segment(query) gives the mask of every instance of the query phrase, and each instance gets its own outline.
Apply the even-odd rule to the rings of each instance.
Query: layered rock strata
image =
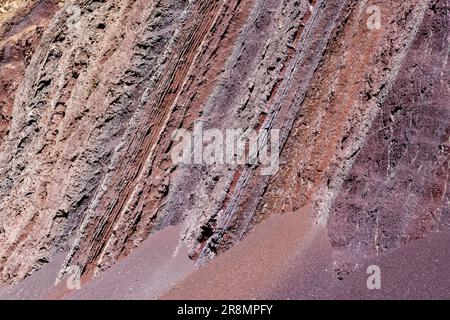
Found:
[[[298,0],[75,0],[67,1],[39,0],[25,2],[7,1],[1,12],[0,43],[0,272],[3,282],[16,282],[38,269],[60,251],[68,253],[59,275],[60,279],[75,266],[79,276],[92,277],[124,257],[152,233],[172,225],[183,225],[179,241],[189,246],[189,257],[201,265],[236,244],[259,222],[271,215],[292,214],[307,206],[316,222],[326,226],[332,247],[349,255],[369,255],[391,250],[436,231],[450,229],[449,190],[450,105],[449,73],[449,3],[445,0],[391,1],[323,0],[316,1]],[[181,165],[171,162],[172,134],[177,128],[192,130],[199,121],[205,129],[280,129],[280,167],[275,175],[263,175],[260,164],[211,166],[205,164]],[[380,24],[370,24],[379,12]]]

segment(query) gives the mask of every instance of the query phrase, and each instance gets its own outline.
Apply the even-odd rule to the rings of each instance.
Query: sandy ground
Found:
[[[51,293],[54,288],[56,276],[65,258],[65,254],[58,254],[53,258],[51,262],[47,264],[38,271],[13,287],[6,287],[0,288],[0,300],[10,300],[12,299],[17,300],[42,299],[51,294]]]
[[[302,256],[315,242],[319,246],[317,239],[325,232],[324,228],[313,224],[309,217],[309,212],[304,210],[294,214],[272,217],[255,228],[243,241],[227,252],[217,257],[211,262],[191,275],[161,298],[168,299],[260,299],[266,297],[288,269],[293,256]],[[322,254],[328,253],[325,248]]]
[[[170,227],[154,234],[130,255],[111,268],[83,286],[80,290],[75,290],[64,297],[67,299],[154,299],[193,271],[195,263],[188,259],[188,252],[186,247],[178,248],[178,244],[180,235],[180,226],[177,227]]]
[[[221,299],[417,299],[450,299],[450,253],[448,247],[450,232],[435,233],[424,239],[418,240],[407,246],[377,257],[363,258],[357,261],[357,267],[340,281],[335,274],[335,261],[344,257],[330,247],[326,228],[312,223],[308,210],[304,209],[296,213],[273,217],[259,225],[240,243],[202,268],[195,270],[193,262],[187,259],[187,248],[177,249],[180,227],[170,227],[153,235],[129,256],[107,271],[82,286],[80,290],[68,290],[64,281],[55,288],[54,280],[65,255],[60,255],[51,263],[13,288],[0,288],[0,299]],[[378,265],[381,270],[381,290],[368,290],[366,283],[368,277],[367,270],[368,265]]]
[[[362,259],[355,270],[341,281],[337,280],[335,276],[329,276],[329,272],[324,271],[323,266],[333,269],[333,262],[329,254],[321,255],[316,248],[311,248],[310,253],[317,253],[306,257],[306,260],[294,260],[282,280],[277,283],[265,298],[278,299],[422,299],[450,299],[450,253],[448,247],[450,232],[431,234],[429,237],[414,242],[409,246],[395,250],[386,255]],[[381,290],[369,290],[366,285],[368,276],[367,268],[372,265],[379,266],[381,273]]]
[[[262,224],[241,243],[206,266],[192,274],[161,297],[165,299],[450,299],[450,253],[448,245],[450,238],[450,232],[435,233],[424,239],[418,240],[405,247],[393,251],[386,255],[358,260],[354,270],[342,280],[338,279],[334,271],[336,258],[342,258],[342,254],[332,249],[329,244],[325,227],[310,223],[305,212],[298,213],[274,218]],[[381,290],[371,290],[367,289],[367,268],[371,265],[378,265],[381,271]]]
[[[127,257],[121,260],[114,266],[94,279],[82,285],[80,290],[69,290],[64,280],[55,286],[55,279],[64,259],[65,255],[61,254],[40,270],[17,285],[11,288],[0,288],[0,299],[154,299],[165,291],[176,282],[181,280],[188,274],[194,270],[194,263],[187,258],[188,254],[186,247],[178,248],[178,244],[181,226],[169,227],[152,235]]]

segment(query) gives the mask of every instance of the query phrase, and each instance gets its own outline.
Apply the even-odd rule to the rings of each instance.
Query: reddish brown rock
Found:
[[[0,277],[3,282],[16,283],[62,254],[66,256],[55,277],[62,280],[75,266],[84,283],[130,255],[150,235],[177,224],[180,245],[187,246],[187,255],[201,266],[238,244],[262,220],[285,213],[295,218],[301,208],[310,208],[299,223],[310,221],[320,227],[320,245],[334,251],[336,264],[348,267],[363,257],[390,251],[435,232],[449,230],[449,146],[450,122],[448,65],[449,43],[449,4],[446,0],[384,1],[329,0],[325,1],[270,0],[226,1],[142,0],[70,1],[35,0],[30,2],[8,1],[0,10],[0,207]],[[274,176],[264,176],[260,165],[177,165],[171,161],[172,133],[179,128],[192,130],[196,121],[202,121],[204,128],[280,129],[280,168]],[[373,13],[370,6],[377,5],[381,13],[380,28],[369,27]],[[289,236],[278,254],[290,256],[292,247]],[[291,243],[307,241],[294,236]]]

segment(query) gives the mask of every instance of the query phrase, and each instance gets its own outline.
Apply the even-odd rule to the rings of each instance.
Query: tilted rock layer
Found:
[[[449,154],[450,130],[449,1],[443,0],[375,1],[363,0],[69,0],[1,1],[0,10],[0,275],[2,282],[17,282],[45,264],[59,251],[68,252],[59,277],[77,265],[80,276],[90,277],[111,266],[154,232],[176,223],[184,226],[179,240],[189,246],[191,258],[202,264],[239,242],[257,223],[271,215],[296,212],[303,207],[310,207],[315,221],[326,225],[331,246],[345,253],[367,255],[390,250],[431,233],[450,228]],[[227,165],[219,168],[205,165],[177,165],[171,161],[172,133],[178,128],[192,129],[196,121],[202,121],[205,128],[280,129],[280,167],[277,175],[264,176],[259,165]],[[381,18],[379,26],[371,25],[378,9]]]

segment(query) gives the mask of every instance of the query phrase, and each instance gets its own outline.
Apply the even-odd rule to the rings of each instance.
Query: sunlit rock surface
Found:
[[[361,269],[363,259],[396,257],[391,252],[439,237],[450,229],[450,127],[449,2],[445,0],[384,1],[330,0],[315,1],[299,0],[156,0],[49,0],[15,1],[0,1],[0,281],[6,285],[45,274],[50,288],[58,280],[57,292],[37,291],[37,296],[59,298],[71,295],[61,285],[69,275],[95,287],[98,277],[114,278],[114,270],[133,257],[143,241],[150,254],[159,233],[170,234],[168,250],[154,266],[180,265],[180,269],[156,287],[148,286],[148,298],[160,296],[172,286],[179,285],[168,297],[183,293],[193,285],[182,284],[183,277],[205,278],[208,272],[192,268],[221,262],[224,270],[238,264],[239,245],[255,244],[247,250],[255,269],[262,268],[257,253],[266,250],[273,258],[266,261],[268,270],[280,263],[289,269],[282,257],[295,258],[294,247],[327,248],[332,258],[313,260],[340,281]],[[279,169],[274,175],[263,175],[261,165],[180,165],[171,161],[172,135],[176,129],[192,130],[200,120],[205,129],[280,129]],[[298,223],[304,234],[272,238],[257,227],[267,219],[271,234],[296,231],[288,226]],[[256,297],[274,297],[268,291],[285,298],[285,286],[261,290]],[[137,268],[140,278],[152,278],[152,270]],[[251,231],[270,242],[247,240]],[[436,288],[436,297],[446,296]]]

